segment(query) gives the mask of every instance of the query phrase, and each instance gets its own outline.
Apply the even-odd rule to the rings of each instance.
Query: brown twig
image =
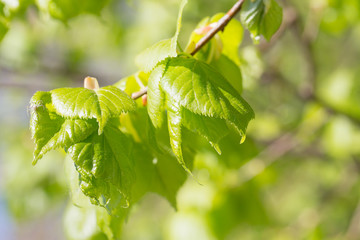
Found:
[[[217,23],[216,27],[212,28],[204,37],[202,37],[196,45],[194,50],[191,53],[191,55],[195,55],[204,45],[210,41],[212,37],[214,37],[216,33],[224,29],[225,27],[229,22],[240,10],[244,1],[245,0],[238,0],[234,5]]]
[[[148,88],[146,87],[137,92],[132,93],[131,97],[135,100],[146,94],[147,94],[147,92]]]
[[[215,36],[218,32],[223,30],[229,22],[240,10],[245,0],[238,0],[228,12],[218,21],[216,26],[209,31],[204,37],[202,37],[196,45],[194,50],[191,53],[191,55],[194,55]],[[146,94],[147,94],[147,88],[145,88],[141,90],[132,94],[131,97],[135,100]]]

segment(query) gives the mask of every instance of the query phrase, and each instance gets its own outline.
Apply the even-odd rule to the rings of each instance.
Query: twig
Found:
[[[205,44],[209,42],[214,35],[218,32],[224,29],[225,27],[229,22],[240,10],[244,1],[245,0],[238,0],[234,5],[217,23],[216,27],[212,28],[205,36],[200,39],[196,45],[194,50],[191,53],[191,55],[195,55]]]
[[[135,100],[146,94],[147,94],[147,92],[148,88],[146,87],[141,90],[137,92],[132,93],[131,97]]]
[[[204,45],[210,41],[212,37],[214,37],[216,33],[223,30],[229,22],[240,10],[245,0],[238,0],[233,6],[217,23],[216,27],[212,28],[205,36],[200,39],[196,45],[194,50],[191,53],[191,55],[195,55]],[[131,97],[135,100],[141,97],[142,95],[147,94],[147,88],[145,88],[141,90],[132,94]]]

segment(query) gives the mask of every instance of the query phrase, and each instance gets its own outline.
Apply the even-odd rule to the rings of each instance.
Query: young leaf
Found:
[[[118,239],[120,232],[121,234],[122,225],[128,214],[130,208],[121,208],[121,212],[119,212],[115,215],[109,215],[105,208],[97,206],[91,205],[89,198],[81,191],[80,184],[79,173],[77,172],[73,162],[69,155],[67,155],[65,163],[65,169],[68,181],[68,185],[70,189],[70,194],[73,206],[69,205],[66,211],[65,215],[72,215],[71,211],[78,216],[75,217],[78,218],[84,214],[85,214],[84,218],[80,221],[76,223],[75,227],[71,225],[66,225],[66,232],[70,239],[81,239],[82,229],[90,227],[91,229],[97,231],[86,231],[86,236],[99,236],[105,234],[108,239]],[[96,217],[96,221],[92,219]],[[88,212],[91,215],[87,215]],[[89,221],[90,218],[93,221]],[[73,223],[73,220],[69,221]],[[88,240],[88,237],[84,238]],[[69,208],[71,209],[69,213]]]
[[[153,123],[153,124],[156,128],[160,128],[163,124],[165,120],[164,111],[165,113],[165,94],[160,88],[160,83],[162,75],[165,70],[165,64],[159,64],[159,66],[155,68],[152,72],[150,76],[151,80],[149,78],[148,89],[148,107],[147,107],[149,115]]]
[[[32,134],[32,136],[35,141],[34,162],[35,165],[37,161],[42,158],[44,154],[53,149],[62,148],[68,148],[73,144],[86,138],[97,129],[96,123],[94,120],[68,119],[63,118],[55,113],[51,111],[51,96],[49,92],[37,92],[32,98],[30,102],[31,118],[30,123],[30,127]]]
[[[262,35],[269,41],[275,32],[277,31],[281,24],[282,20],[282,10],[275,0],[255,0],[253,1],[245,1],[243,5],[242,9],[240,13],[240,18],[242,22],[250,32],[252,37],[255,42],[258,42],[260,38],[260,35]]]
[[[215,149],[219,151],[216,142],[222,137],[221,134],[214,134],[215,128],[205,132],[205,128],[209,126],[216,127],[208,118],[215,118],[218,122],[222,120],[221,128],[227,128],[226,125],[228,123],[234,126],[240,135],[245,136],[245,132],[249,121],[254,117],[253,111],[246,101],[242,99],[238,92],[227,82],[225,78],[209,65],[193,58],[182,58],[178,57],[167,59],[157,66],[149,77],[148,106],[148,113],[155,127],[160,127],[163,118],[158,119],[165,106],[167,111],[170,142],[173,150],[180,164],[186,169],[181,149],[182,141],[182,126],[186,126],[192,129],[197,127],[196,131],[210,141]]]
[[[222,55],[226,56],[229,59],[233,61],[236,65],[240,65],[240,61],[238,51],[239,53],[239,47],[242,41],[243,37],[243,28],[241,24],[238,20],[234,19],[231,19],[229,23],[226,26],[224,30],[218,33],[220,37],[222,44]],[[210,23],[216,22],[220,20],[225,14],[224,13],[221,13],[217,14],[211,18]]]
[[[182,15],[183,10],[188,0],[182,0],[180,6],[177,23],[177,27],[175,35],[169,39],[162,40],[150,47],[145,50],[136,57],[135,61],[138,67],[146,73],[150,71],[160,62],[168,57],[177,57],[177,42],[178,36],[180,32]]]
[[[84,88],[64,88],[56,89],[51,91],[52,102],[58,114],[64,117],[86,119],[96,118],[99,125],[99,134],[101,134],[107,122],[111,118],[116,117],[125,112],[132,111],[136,108],[135,102],[126,94],[116,87],[112,86],[108,86],[96,90],[92,90]]]
[[[68,151],[76,166],[77,171],[80,173],[80,187],[82,191],[86,196],[90,197],[93,203],[103,206],[112,214],[116,214],[123,208],[127,208],[129,205],[131,186],[134,180],[133,167],[133,162],[129,159],[129,154],[131,147],[131,140],[119,130],[116,121],[111,121],[105,128],[103,133],[99,136],[96,132],[84,141],[75,144],[68,149]]]
[[[77,16],[82,13],[88,13],[92,14],[99,15],[101,11],[105,6],[108,2],[107,0],[100,1],[96,0],[79,0],[75,1],[69,0],[50,0],[48,3],[48,10],[51,16],[60,20],[64,22],[66,22],[70,19]]]

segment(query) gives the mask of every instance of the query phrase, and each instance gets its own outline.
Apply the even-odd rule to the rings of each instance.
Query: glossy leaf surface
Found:
[[[110,118],[119,116],[121,113],[131,111],[135,109],[135,103],[129,96],[114,86],[109,86],[98,89],[100,90],[92,90],[84,88],[64,88],[51,90],[52,102],[57,112],[60,116],[71,118],[89,119],[96,118],[99,124],[99,134],[101,134],[107,122]]]
[[[148,96],[149,102],[148,113],[155,127],[159,127],[163,124],[164,118],[162,114],[165,101],[167,113],[169,133],[171,146],[181,165],[186,168],[182,154],[182,126],[187,126],[200,134],[210,141],[217,151],[221,151],[215,146],[222,136],[221,134],[215,134],[215,130],[205,131],[206,127],[214,125],[212,121],[222,121],[221,128],[227,129],[227,124],[232,124],[240,135],[244,137],[248,122],[254,117],[254,113],[249,105],[227,81],[224,77],[213,68],[205,63],[192,58],[182,58],[181,57],[168,59],[160,64],[154,70],[149,79],[149,89]]]

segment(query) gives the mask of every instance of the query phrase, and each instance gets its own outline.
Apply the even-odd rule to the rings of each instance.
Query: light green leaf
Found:
[[[160,114],[154,114],[151,109],[159,109],[156,113],[160,113],[160,106],[164,98],[167,112],[170,142],[173,150],[179,162],[187,170],[185,166],[181,148],[182,142],[182,134],[181,129],[184,125],[192,131],[195,127],[197,132],[211,142],[215,149],[220,153],[217,143],[223,135],[215,133],[216,129],[204,130],[208,127],[215,127],[221,121],[220,127],[225,134],[227,129],[226,123],[233,125],[241,136],[245,137],[245,133],[248,123],[254,116],[253,110],[248,104],[231,85],[227,82],[225,78],[213,68],[205,63],[192,58],[182,58],[178,57],[168,59],[157,66],[149,78],[149,92],[156,92],[160,94],[148,94],[148,112],[154,126],[159,126],[157,116]],[[208,118],[213,118],[217,119],[212,122]]]
[[[218,35],[216,35],[194,55],[195,58],[206,62],[209,63],[215,58],[220,54],[216,54],[221,53],[222,49],[222,44],[221,40]],[[211,24],[209,16],[201,20],[196,27],[196,28],[192,33],[185,51],[186,52],[190,54],[194,49],[196,45],[196,43],[212,28],[209,26],[210,22]]]
[[[246,123],[253,118],[254,114],[251,108],[232,86],[227,82],[225,78],[209,65],[205,63],[192,58],[173,58],[168,61],[165,72],[163,74],[160,81],[160,85],[163,91],[175,101],[179,102],[181,106],[186,108],[192,112],[197,114],[224,119],[231,121],[236,125],[237,119],[242,119]],[[243,127],[240,127],[241,124],[237,126],[240,132]],[[240,108],[234,109],[235,106],[241,106]]]
[[[92,90],[84,88],[64,88],[56,89],[51,91],[52,102],[58,114],[64,117],[87,119],[96,118],[99,124],[99,134],[101,134],[107,122],[110,118],[117,117],[122,113],[134,110],[136,106],[134,101],[130,97],[115,86],[108,86],[96,90]]]
[[[164,122],[165,120],[164,111],[165,113],[165,94],[160,88],[160,82],[162,75],[165,70],[165,64],[159,64],[159,66],[154,69],[151,74],[151,81],[149,78],[148,89],[148,108],[147,106],[149,116],[153,123],[156,128],[160,128]]]
[[[174,100],[169,97],[168,96],[166,103],[167,108],[168,126],[169,131],[170,143],[172,149],[179,162],[184,168],[184,169],[188,171],[188,169],[185,164],[185,162],[183,158],[182,147],[182,133],[181,128],[183,120],[182,117],[182,109],[178,101]]]
[[[47,9],[52,17],[56,18],[65,22],[83,13],[88,13],[92,14],[99,15],[103,8],[107,5],[108,1],[106,0],[102,1],[94,0],[79,0],[75,1],[69,0],[50,0],[48,3]],[[44,6],[40,6],[41,8],[45,10]]]
[[[105,128],[101,135],[93,134],[86,140],[75,144],[68,149],[68,151],[76,166],[77,171],[80,173],[80,187],[82,191],[86,196],[90,197],[93,203],[105,207],[111,213],[116,215],[123,208],[129,207],[130,194],[131,190],[131,185],[134,180],[133,167],[133,163],[129,158],[129,152],[131,148],[131,144],[132,140],[126,136],[119,130],[116,121],[111,121]]]
[[[67,119],[63,118],[51,111],[51,100],[49,92],[37,92],[32,98],[30,102],[31,118],[30,123],[30,127],[32,134],[32,136],[35,141],[34,162],[35,165],[37,161],[42,158],[44,154],[53,149],[62,148],[67,148],[73,144],[86,138],[97,129],[96,123],[94,120],[86,121],[79,119]]]
[[[69,221],[75,224],[65,225],[66,229],[67,237],[74,240],[80,239],[84,236],[84,239],[117,239],[121,231],[124,220],[128,214],[129,208],[122,208],[122,214],[116,214],[120,216],[111,215],[102,207],[91,205],[89,198],[84,195],[80,188],[80,181],[79,174],[76,170],[74,163],[70,157],[67,157],[65,167],[67,175],[69,189],[72,202],[75,206],[68,205],[65,216],[76,214],[75,219],[81,219],[81,221]],[[87,227],[93,230],[91,231],[86,231]],[[85,236],[91,236],[92,237],[85,237]],[[80,217],[84,215],[84,218]],[[88,221],[90,219],[93,221]]]
[[[180,32],[181,26],[182,13],[184,8],[187,3],[187,0],[182,0],[180,6],[177,23],[177,28],[174,37],[168,39],[162,40],[150,47],[145,50],[136,57],[135,61],[138,67],[146,73],[150,71],[160,62],[168,57],[177,57],[177,42],[178,36]]]
[[[255,0],[253,1],[245,1],[241,10],[240,15],[241,20],[245,27],[249,30],[254,41],[258,42],[260,38],[260,35],[262,35],[269,41],[273,35],[279,28],[281,24],[282,20],[282,10],[275,0]]]
[[[237,65],[240,65],[239,52],[238,54],[240,44],[241,44],[243,37],[243,28],[241,24],[238,20],[234,19],[231,19],[229,23],[228,23],[223,31],[217,32],[220,37],[222,44],[222,52],[220,52],[231,60]],[[210,21],[211,23],[216,22],[222,18],[225,14],[223,13],[219,13],[212,17]]]

